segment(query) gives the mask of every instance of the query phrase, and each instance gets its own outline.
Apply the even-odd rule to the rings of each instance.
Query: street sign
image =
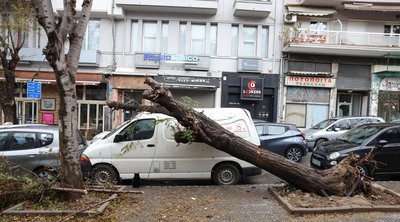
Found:
[[[41,99],[41,86],[42,88],[41,82],[35,82],[29,81],[31,82],[27,82],[27,98],[36,99]]]

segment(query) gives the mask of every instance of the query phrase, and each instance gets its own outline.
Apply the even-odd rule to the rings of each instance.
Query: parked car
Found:
[[[329,140],[333,140],[347,131],[357,126],[369,123],[382,123],[386,122],[381,118],[379,117],[365,116],[361,116],[359,117],[336,117],[329,119],[327,119],[317,124],[310,128],[303,131],[306,139],[309,150],[311,151],[320,144]]]
[[[284,156],[285,157],[291,160],[298,162],[308,153],[308,148],[304,136],[296,126],[297,125],[278,123],[269,123],[262,120],[253,120],[255,124],[260,139],[260,143],[262,148]]]
[[[368,175],[393,174],[400,174],[400,124],[390,123],[380,123],[378,124],[367,124],[354,128],[339,136],[336,140],[323,143],[316,147],[311,156],[310,161],[311,166],[320,169],[326,169],[336,165],[347,156],[351,153],[364,157],[372,148],[373,150],[374,160],[383,163],[376,168],[370,165],[366,164],[358,166],[362,174]]]
[[[58,126],[42,124],[24,124],[22,125],[4,125],[0,126],[0,157],[4,157],[8,160],[22,167],[35,173],[42,178],[47,178],[51,175],[52,176],[56,175],[60,165],[58,157],[59,145],[59,130]],[[78,131],[78,140],[80,148],[83,152],[87,145],[82,135]]]

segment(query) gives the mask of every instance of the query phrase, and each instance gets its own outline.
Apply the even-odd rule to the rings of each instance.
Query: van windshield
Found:
[[[312,127],[310,128],[313,129],[324,129],[339,119],[327,119],[323,121],[318,123]]]
[[[117,131],[128,124],[129,122],[130,124],[131,120],[131,119],[124,122],[115,128],[113,129],[105,136],[104,137],[103,139],[105,139],[112,135]]]

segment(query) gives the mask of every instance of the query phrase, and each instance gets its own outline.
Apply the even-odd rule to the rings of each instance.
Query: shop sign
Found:
[[[218,88],[220,83],[219,79],[217,78],[196,77],[186,76],[179,76],[165,75],[161,75],[159,76],[155,76],[153,79],[159,83],[165,84],[166,86],[176,88]]]
[[[381,82],[380,86],[380,90],[391,91],[399,91],[400,89],[400,78],[392,77],[385,77]]]
[[[144,53],[144,60],[152,61],[156,62],[161,61],[183,62],[198,62],[199,60],[199,56],[181,54],[179,55],[162,54]]]
[[[260,78],[256,78],[242,77],[241,80],[241,100],[263,100],[263,92],[264,84],[263,86],[264,80],[265,79]]]
[[[332,78],[313,77],[301,76],[286,76],[285,83],[286,85],[291,86],[296,86],[315,87],[320,87],[331,88],[335,87],[336,81],[336,79]]]

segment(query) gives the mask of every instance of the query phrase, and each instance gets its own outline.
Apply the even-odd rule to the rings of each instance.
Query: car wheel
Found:
[[[316,141],[315,146],[316,147],[321,144],[327,141],[326,139],[320,139]]]
[[[368,168],[367,170],[366,166],[362,165],[358,165],[355,167],[359,170],[360,174],[361,177],[368,176]]]
[[[222,185],[232,185],[238,183],[238,182],[240,178],[240,173],[237,167],[232,164],[222,164],[218,166],[217,166],[213,172],[213,173],[212,177],[215,184]]]
[[[288,148],[285,154],[285,157],[290,160],[297,162],[301,162],[299,161],[301,160],[303,155],[303,151],[298,147],[293,146]]]
[[[95,166],[92,172],[92,178],[93,182],[99,184],[104,185],[102,184],[112,183],[116,182],[118,178],[118,174],[115,169],[108,165],[99,165]]]
[[[55,169],[47,167],[42,167],[34,171],[34,172],[40,179],[45,181],[52,182],[56,180],[57,178],[57,174],[55,170]]]

